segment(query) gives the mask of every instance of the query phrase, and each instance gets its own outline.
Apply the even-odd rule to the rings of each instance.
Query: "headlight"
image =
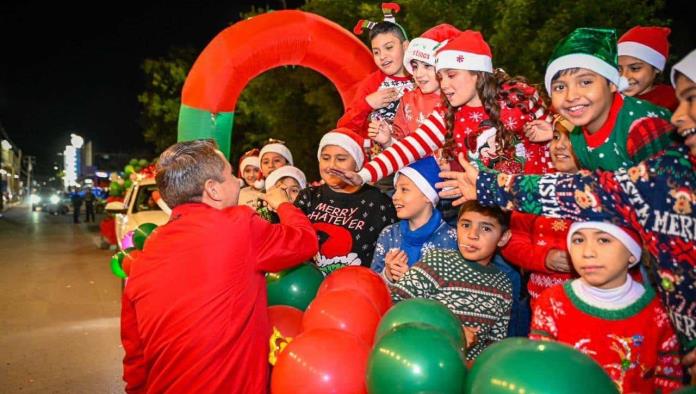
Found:
[[[49,200],[51,204],[58,204],[60,200],[60,198],[56,195],[52,195]]]
[[[41,202],[41,197],[37,195],[33,194],[30,197],[30,202],[33,204],[37,204]]]

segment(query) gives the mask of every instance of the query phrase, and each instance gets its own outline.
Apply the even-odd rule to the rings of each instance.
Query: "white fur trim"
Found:
[[[435,65],[435,47],[440,44],[436,41],[431,39],[419,37],[414,39],[410,42],[404,55],[403,62],[404,66],[410,74],[413,74],[413,69],[411,65],[411,60],[418,60],[430,65]]]
[[[265,188],[265,180],[263,179],[259,179],[254,182],[254,188],[258,190],[264,190]]]
[[[672,84],[676,89],[676,83],[675,78],[676,70],[688,77],[692,82],[696,83],[696,50],[694,50],[687,55],[672,67],[671,74],[671,80]]]
[[[587,54],[571,54],[557,58],[547,66],[545,77],[545,86],[549,94],[552,94],[551,87],[552,78],[557,72],[568,69],[575,68],[584,68],[595,72],[601,75],[620,88],[620,76],[617,68],[594,56]]]
[[[404,167],[397,172],[394,177],[394,185],[396,186],[397,181],[400,174],[402,174],[408,177],[428,199],[432,204],[434,208],[439,200],[439,196],[437,192],[423,176],[418,171],[411,167]]]
[[[255,156],[250,156],[245,158],[244,158],[240,164],[239,171],[243,172],[246,167],[247,166],[251,166],[256,168],[260,168],[260,161],[259,157]]]
[[[296,180],[299,184],[301,189],[306,188],[307,183],[305,175],[302,171],[297,168],[293,166],[283,166],[273,171],[270,175],[266,177],[266,182],[268,185],[268,187],[272,187],[282,178],[286,177],[290,177]]]
[[[640,260],[642,252],[642,245],[638,243],[620,227],[610,223],[604,222],[589,221],[585,222],[575,222],[571,225],[567,237],[567,245],[569,249],[572,245],[571,240],[574,233],[581,229],[594,229],[599,230],[611,235],[622,243],[635,258],[635,262],[629,264],[629,268],[637,264]]]
[[[454,69],[476,71],[493,72],[492,61],[491,57],[484,55],[476,54],[462,51],[452,50],[445,50],[438,53],[435,65],[437,71],[444,69]]]
[[[652,48],[639,42],[626,41],[628,42],[622,42],[618,44],[618,56],[632,56],[650,64],[661,71],[663,72],[666,61],[666,59],[664,55]]]
[[[320,159],[323,148],[328,145],[333,145],[338,146],[344,149],[352,156],[356,163],[356,171],[362,168],[364,161],[364,155],[362,147],[357,142],[347,135],[339,132],[330,132],[325,134],[320,141],[317,153],[318,160]]]
[[[285,145],[277,143],[272,143],[264,146],[261,150],[259,154],[259,160],[262,160],[264,154],[271,152],[276,153],[282,156],[287,160],[289,165],[294,165],[293,160],[292,153]]]

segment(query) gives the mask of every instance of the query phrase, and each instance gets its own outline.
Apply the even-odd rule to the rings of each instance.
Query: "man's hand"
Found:
[[[272,187],[264,195],[260,195],[260,198],[265,201],[272,210],[276,211],[281,204],[285,202],[291,202],[291,200],[287,193],[285,189],[280,188]]]
[[[366,102],[374,109],[382,108],[386,106],[390,103],[398,98],[398,91],[394,88],[388,88],[386,89],[378,90],[365,97]]]
[[[526,136],[530,141],[539,143],[544,142],[550,141],[553,136],[553,128],[552,124],[543,120],[534,120],[526,123],[523,127]]]
[[[390,281],[395,282],[402,278],[403,276],[409,268],[408,265],[408,256],[404,251],[400,250],[393,249],[386,253],[385,260],[385,274]]]
[[[436,188],[443,190],[438,193],[441,198],[451,199],[458,198],[452,202],[452,206],[458,206],[469,200],[474,200],[477,198],[476,183],[479,171],[466,160],[463,153],[459,153],[458,160],[464,170],[463,172],[451,171],[445,171],[440,173],[440,177],[446,180],[435,184]]]
[[[336,168],[331,168],[328,170],[330,174],[339,178],[344,182],[350,185],[355,186],[360,186],[365,182],[362,178],[358,173],[353,171]]]
[[[368,137],[380,145],[384,147],[385,146],[390,145],[392,133],[391,128],[391,124],[384,120],[374,120],[369,123],[368,130]]]
[[[556,249],[552,249],[546,254],[545,267],[551,271],[567,273],[570,272],[570,262],[567,253],[563,250]]]

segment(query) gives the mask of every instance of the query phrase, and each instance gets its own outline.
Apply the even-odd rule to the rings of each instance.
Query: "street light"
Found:
[[[7,140],[3,139],[0,143],[1,148],[4,150],[11,150],[12,148],[12,147],[11,143]]]
[[[73,146],[77,149],[83,148],[82,147],[84,143],[84,139],[80,136],[75,134],[71,134],[70,137],[71,137],[70,141],[72,146]]]

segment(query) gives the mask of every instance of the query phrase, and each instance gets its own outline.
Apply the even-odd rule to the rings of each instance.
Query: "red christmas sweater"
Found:
[[[537,301],[533,314],[530,336],[533,339],[550,339],[569,344],[592,358],[600,364],[614,381],[623,393],[652,393],[659,389],[663,392],[669,392],[681,387],[682,369],[680,363],[678,341],[666,312],[652,290],[648,287],[643,295],[631,305],[621,309],[612,310],[599,308],[588,304],[575,293],[570,281],[563,285],[558,285],[544,292]]]
[[[420,88],[405,92],[397,109],[393,124],[392,137],[396,140],[400,140],[404,138],[417,128],[432,112],[435,108],[440,106],[442,101],[439,90],[433,93],[423,94]]]
[[[537,119],[542,119],[550,122],[551,116],[538,97],[538,93],[533,87],[520,83],[503,85],[500,94],[500,119],[507,129],[515,133],[516,143],[500,156],[496,155],[494,132],[482,123],[489,118],[483,107],[460,107],[455,114],[454,127],[455,156],[460,152],[464,152],[471,158],[480,162],[483,166],[512,173],[524,173],[543,174],[549,172],[552,167],[547,143],[540,144],[529,141],[524,134],[523,127],[527,122]],[[447,132],[444,109],[439,106],[416,130],[369,161],[359,173],[365,182],[373,183],[409,164],[426,156],[443,147]]]
[[[567,252],[567,234],[572,221],[563,219],[540,216],[517,212],[513,212],[511,217],[510,228],[512,235],[508,243],[501,251],[503,257],[508,261],[526,270],[531,272],[527,287],[532,301],[535,302],[543,291],[551,287],[565,282],[572,277],[571,273],[554,272],[547,269],[545,264],[547,255],[553,248]]]
[[[675,111],[679,103],[676,97],[675,90],[671,85],[663,84],[657,84],[649,91],[643,94],[636,96],[636,98],[644,100],[665,108],[672,112]]]
[[[358,86],[351,102],[342,117],[337,121],[337,127],[345,127],[350,129],[367,138],[367,129],[370,119],[371,114],[375,112],[374,116],[391,121],[393,120],[399,103],[399,100],[406,91],[412,90],[414,85],[410,76],[401,77],[385,75],[381,70],[377,70],[365,78]],[[399,99],[395,100],[385,107],[374,110],[366,101],[366,96],[383,89],[396,88],[399,92]]]
[[[271,331],[267,310],[265,272],[282,270],[311,258],[318,250],[316,234],[305,215],[290,203],[284,203],[277,209],[281,224],[269,224],[247,206],[236,206],[221,211],[200,203],[178,205],[173,211],[170,221],[151,235],[142,254],[132,264],[122,301],[121,336],[125,354],[123,362],[127,393],[233,392],[244,393],[267,392],[269,339]]]

